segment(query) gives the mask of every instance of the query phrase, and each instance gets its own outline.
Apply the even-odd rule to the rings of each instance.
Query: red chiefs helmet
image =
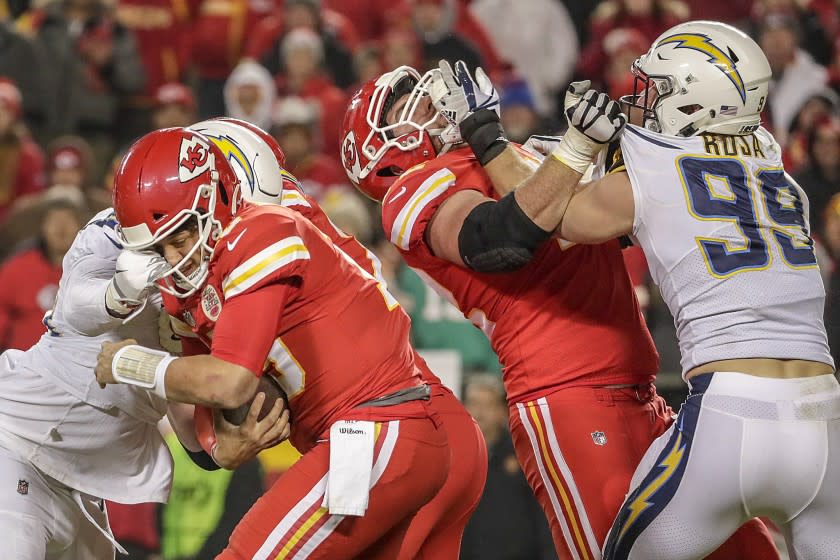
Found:
[[[198,241],[191,251],[162,278],[160,289],[179,297],[187,297],[199,289],[207,278],[209,261],[216,241],[233,216],[233,195],[239,188],[237,176],[220,150],[205,135],[183,128],[170,128],[149,133],[133,144],[123,158],[115,175],[113,201],[125,248],[139,250],[150,248],[178,230],[188,220],[194,217],[198,230]],[[201,266],[187,275],[182,271],[196,251],[201,251]]]
[[[341,158],[348,177],[361,192],[378,201],[383,199],[388,189],[402,172],[421,162],[434,158],[438,153],[430,137],[441,134],[442,130],[437,110],[423,122],[414,121],[419,106],[427,95],[432,75],[431,71],[422,76],[412,67],[402,66],[367,83],[355,94],[351,100],[343,122],[342,133]],[[385,117],[395,102],[407,94],[409,98],[393,123],[386,124]],[[409,126],[411,130],[398,136],[394,136],[394,129]]]

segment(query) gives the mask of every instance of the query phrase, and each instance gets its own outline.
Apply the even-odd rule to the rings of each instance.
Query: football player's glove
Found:
[[[571,104],[574,98],[566,99],[570,105],[565,111],[569,123],[569,127],[560,146],[551,154],[569,167],[582,174],[586,171],[594,157],[609,143],[620,137],[627,122],[626,116],[621,112],[619,104],[604,93],[600,93],[594,90],[587,90],[578,102]],[[579,96],[578,89],[581,82],[570,85],[570,94]]]
[[[128,315],[145,302],[146,298],[154,288],[155,281],[171,267],[162,256],[152,251],[139,251],[123,250],[117,258],[115,274],[106,289],[105,298],[105,306],[111,314],[118,317],[124,317]]]
[[[481,109],[489,109],[499,113],[499,94],[481,67],[477,68],[474,79],[463,61],[456,61],[454,70],[447,61],[441,60],[439,64],[439,70],[435,72],[429,88],[429,92],[434,106],[446,119],[451,124],[442,136],[448,140],[457,137],[459,124],[471,114]]]

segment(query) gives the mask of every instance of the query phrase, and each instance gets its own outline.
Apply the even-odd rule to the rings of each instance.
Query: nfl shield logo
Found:
[[[607,437],[603,431],[596,431],[591,433],[592,441],[597,445],[601,446],[605,445],[607,441]]]
[[[29,486],[29,482],[23,479],[19,479],[17,487],[17,492],[22,495],[26,495],[28,494]]]

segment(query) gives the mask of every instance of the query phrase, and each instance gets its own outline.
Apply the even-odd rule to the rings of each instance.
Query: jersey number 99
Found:
[[[762,169],[753,176],[757,187],[755,192],[750,188],[748,171],[740,160],[729,158],[712,158],[687,156],[678,160],[677,164],[688,200],[689,210],[693,217],[703,221],[726,221],[735,224],[744,241],[735,249],[729,244],[734,240],[712,237],[697,237],[697,242],[704,254],[710,272],[714,277],[725,278],[742,271],[767,269],[772,261],[768,240],[773,238],[780,248],[783,261],[792,268],[814,267],[817,261],[804,216],[803,203],[797,186],[789,182],[783,169]],[[722,194],[714,191],[710,179],[725,181],[730,191]]]

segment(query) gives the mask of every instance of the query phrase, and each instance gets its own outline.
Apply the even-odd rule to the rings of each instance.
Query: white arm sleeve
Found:
[[[123,319],[110,315],[105,306],[105,292],[114,272],[114,262],[101,259],[94,255],[87,255],[74,263],[70,270],[65,272],[68,280],[65,292],[61,294],[62,314],[65,323],[74,330],[85,336],[97,336],[115,328],[122,324]]]
[[[117,257],[122,249],[114,228],[113,212],[107,210],[100,213],[79,232],[63,261],[63,271],[59,291],[53,312],[52,322],[57,330],[73,332],[86,336],[98,336],[119,326],[124,320],[110,315],[105,306],[105,290],[115,271]]]

